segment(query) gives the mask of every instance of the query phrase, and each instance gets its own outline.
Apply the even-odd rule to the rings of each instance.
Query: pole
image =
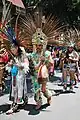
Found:
[[[4,24],[4,23],[7,17],[10,13],[10,8],[11,4],[10,2],[7,8],[6,5],[6,1],[4,0],[2,0],[3,4],[3,8],[2,21],[3,26]]]

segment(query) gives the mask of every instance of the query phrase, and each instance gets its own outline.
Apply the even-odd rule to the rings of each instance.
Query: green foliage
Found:
[[[75,5],[79,3],[80,1],[80,0],[72,0],[73,5]]]
[[[42,8],[44,13],[47,15],[47,14],[51,14],[51,12],[54,16],[55,15],[65,22],[71,24],[69,25],[74,25],[74,24],[78,26],[80,26],[80,18],[79,20],[80,16],[80,0],[24,0],[28,6],[36,6],[34,5],[38,6],[38,5],[42,7],[40,8]],[[39,4],[36,3],[40,2],[39,3]]]

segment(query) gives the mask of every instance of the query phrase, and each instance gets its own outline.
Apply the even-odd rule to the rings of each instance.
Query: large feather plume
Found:
[[[38,10],[39,11],[34,12],[34,14],[28,14],[25,16],[19,18],[19,29],[20,27],[19,38],[22,43],[23,41],[26,42],[26,43],[31,45],[32,44],[32,40],[33,36],[36,32],[36,31],[39,27],[44,35],[45,34],[46,38],[47,37],[46,41],[47,39],[47,43],[51,43],[49,42],[56,43],[57,45],[57,41],[55,41],[54,36],[60,35],[59,34],[59,33],[63,27],[60,21],[60,20],[57,19],[57,17],[50,15],[46,17],[42,14],[42,12]]]
[[[79,36],[80,38],[79,31],[74,27],[72,28],[67,28],[65,32],[61,34],[63,34],[62,38],[63,37],[62,41],[64,46],[69,46],[67,45],[74,44],[76,47],[80,41]],[[60,38],[60,40],[61,40],[61,39]]]

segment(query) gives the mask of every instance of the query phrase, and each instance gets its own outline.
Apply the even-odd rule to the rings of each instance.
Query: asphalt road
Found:
[[[76,88],[74,88],[73,92],[68,92],[70,91],[65,92],[63,91],[63,87],[59,85],[58,85],[61,75],[61,73],[57,72],[59,73],[55,73],[55,78],[57,78],[57,81],[53,82],[54,80],[52,82],[48,82],[47,86],[51,91],[53,95],[52,98],[52,102],[51,106],[46,106],[45,108],[45,104],[42,108],[40,111],[35,111],[34,107],[36,104],[33,98],[34,97],[30,98],[29,99],[28,105],[24,106],[26,107],[21,107],[19,112],[11,114],[12,115],[6,115],[5,112],[9,109],[9,105],[10,103],[8,99],[9,95],[8,94],[6,95],[2,95],[4,96],[0,97],[0,120],[80,120],[80,84],[79,82]],[[46,98],[43,97],[43,100],[44,104],[46,103]]]

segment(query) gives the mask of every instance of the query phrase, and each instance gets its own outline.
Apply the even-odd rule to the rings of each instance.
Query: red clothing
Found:
[[[0,63],[7,63],[9,59],[8,52],[5,51],[2,55],[1,57],[0,55]]]

